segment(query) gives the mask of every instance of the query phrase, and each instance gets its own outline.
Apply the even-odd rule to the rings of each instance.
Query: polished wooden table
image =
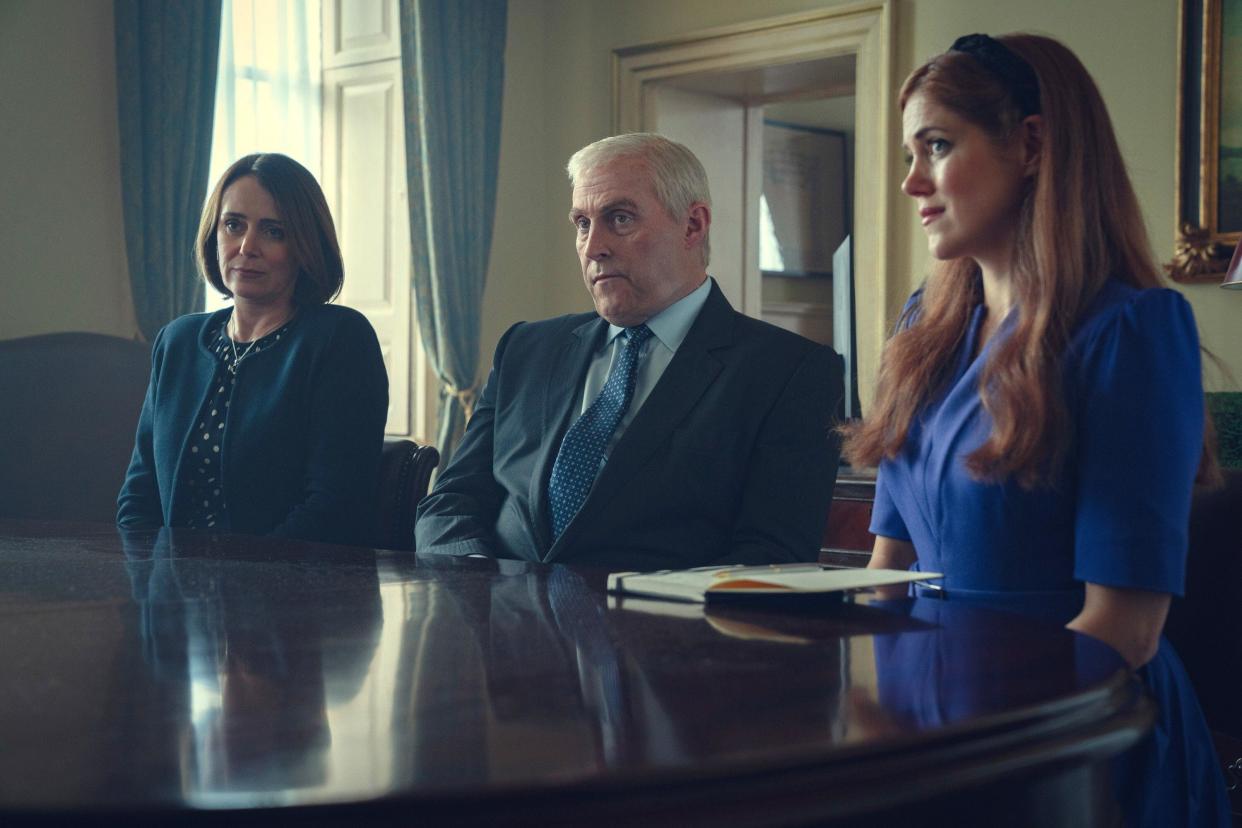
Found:
[[[422,824],[605,825],[986,824],[1091,824],[1109,814],[1102,767],[1150,728],[1152,708],[1112,650],[1062,629],[937,601],[856,601],[782,614],[614,599],[603,593],[603,573],[485,561],[431,565],[398,553],[192,532],[122,533],[108,525],[0,522],[0,825],[78,821],[267,823],[284,817],[304,823],[410,822]]]

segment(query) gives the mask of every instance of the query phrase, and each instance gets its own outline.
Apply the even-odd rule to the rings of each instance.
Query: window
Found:
[[[314,173],[319,174],[320,147],[321,45],[320,4],[315,0],[224,0],[222,15],[221,52],[212,154],[212,170],[217,176],[232,160],[253,151],[278,151],[295,158]]]
[[[254,152],[280,152],[297,160],[320,178],[321,88],[321,44],[320,3],[315,0],[223,0],[219,68],[208,188],[212,187],[233,160]],[[209,289],[205,302],[208,311],[225,306],[229,302]]]
[[[421,350],[411,288],[397,0],[224,0],[210,187],[234,160],[251,152],[276,151],[297,159],[319,179],[334,218],[345,264],[346,280],[339,301],[364,313],[377,331],[389,375],[388,434],[430,442],[435,430],[435,382]],[[207,310],[225,306],[228,302],[209,290]]]

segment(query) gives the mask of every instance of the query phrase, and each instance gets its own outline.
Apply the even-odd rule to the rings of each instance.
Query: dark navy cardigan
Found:
[[[367,545],[375,540],[378,477],[387,407],[387,377],[376,335],[368,321],[357,310],[331,305],[304,306],[280,344],[247,358],[239,370],[221,441],[221,467],[231,532]],[[134,452],[118,500],[117,525],[130,528],[186,525],[176,509],[186,442],[215,376],[219,360],[207,347],[231,310],[183,316],[163,328],[154,341],[151,379],[138,424]]]

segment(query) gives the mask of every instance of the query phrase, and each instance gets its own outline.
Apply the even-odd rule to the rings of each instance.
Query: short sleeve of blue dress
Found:
[[[1076,455],[1075,579],[1085,582],[1182,594],[1193,479],[1202,455],[1204,414],[1199,343],[1192,311],[1180,293],[1164,289],[1136,292],[1093,318],[1076,336],[1069,357],[1070,410],[1078,426]]]
[[[911,541],[910,534],[902,520],[900,512],[885,479],[885,470],[882,466],[877,472],[876,488],[869,530],[874,535],[905,541]]]
[[[1182,593],[1192,487],[1202,450],[1204,413],[1199,344],[1193,315],[1183,296],[1169,289],[1134,292],[1092,318],[1076,336],[1069,357],[1070,406],[1078,428],[1076,448],[1075,578],[1084,582],[1178,594]],[[1129,824],[1227,826],[1231,821],[1218,761],[1190,681],[1168,642],[1162,639],[1155,657],[1137,672],[1159,706],[1152,737],[1116,759],[1114,782],[1123,811]]]

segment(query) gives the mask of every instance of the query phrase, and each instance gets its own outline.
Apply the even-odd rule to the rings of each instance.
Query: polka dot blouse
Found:
[[[231,343],[227,333],[227,320],[217,331],[209,347],[219,360],[211,386],[186,445],[181,464],[182,485],[178,497],[184,499],[177,511],[187,527],[220,531],[229,531],[226,494],[221,464],[221,454],[227,414],[238,377],[244,372],[246,363],[257,354],[277,346],[293,321],[251,343]]]

